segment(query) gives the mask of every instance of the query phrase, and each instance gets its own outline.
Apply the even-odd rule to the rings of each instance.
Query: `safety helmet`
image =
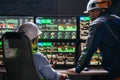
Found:
[[[92,10],[97,9],[109,8],[110,7],[112,3],[111,0],[90,0],[87,5],[87,10],[83,12],[86,13],[87,13]]]
[[[23,24],[22,24],[19,29],[18,31],[20,32],[24,32],[26,36],[28,36],[29,39],[32,40],[42,33],[39,29],[37,25],[32,22],[27,22]]]

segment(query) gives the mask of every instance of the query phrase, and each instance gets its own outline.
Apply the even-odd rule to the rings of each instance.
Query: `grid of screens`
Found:
[[[42,38],[40,39],[76,39],[77,24],[77,17],[36,17],[36,21],[35,21],[38,26],[43,33],[42,33],[40,37]]]
[[[2,57],[2,43],[1,38],[3,33],[8,32],[15,32],[21,24],[22,24],[29,21],[29,22],[33,22],[34,21],[34,17],[28,16],[0,16],[0,64],[2,64],[2,59],[1,61]]]
[[[9,31],[9,32],[13,32],[17,30],[20,25],[24,23],[29,21],[30,22],[35,22],[36,24],[42,32],[41,36],[40,34],[40,39],[38,43],[38,47],[40,52],[41,52],[47,57],[51,64],[56,65],[73,65],[74,67],[75,58],[75,54],[80,52],[76,52],[77,50],[77,45],[81,46],[81,50],[83,50],[85,45],[84,42],[80,42],[80,44],[79,45],[76,41],[78,38],[77,32],[79,31],[80,33],[80,38],[81,40],[85,40],[87,39],[88,31],[88,26],[90,22],[90,18],[87,16],[83,16],[79,17],[79,21],[80,27],[78,31],[77,21],[77,17],[63,17],[59,16],[55,17],[47,17],[49,16],[43,17],[37,17],[21,16],[0,16],[0,39],[2,35],[2,34]],[[90,64],[91,65],[99,65],[101,64],[101,60],[100,53],[99,55],[97,50],[96,52],[92,58]],[[2,43],[0,40],[0,55],[2,52]],[[62,42],[61,40],[62,38]],[[1,54],[0,56],[1,58]]]
[[[74,66],[76,49],[76,44],[75,40],[77,39],[77,17],[63,16],[54,16],[50,17],[36,17],[35,22],[39,28],[42,32],[41,36],[40,34],[40,39],[38,43],[38,47],[40,52],[42,52],[45,56],[46,54],[46,56],[51,64],[55,66],[58,65],[70,65]],[[62,42],[61,40],[62,38]],[[69,40],[71,41],[68,41]]]

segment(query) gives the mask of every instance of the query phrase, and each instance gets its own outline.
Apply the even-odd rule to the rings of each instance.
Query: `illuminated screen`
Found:
[[[80,18],[79,16],[80,24],[80,39],[81,39],[85,41],[88,37],[88,26],[90,22],[90,17],[86,16],[81,16]],[[88,64],[92,66],[97,65],[101,65],[101,63],[102,59],[100,55],[100,51],[98,49],[93,55],[90,61],[90,64]],[[83,51],[86,45],[85,46],[85,42],[82,42],[80,43],[81,47],[81,51]]]
[[[2,41],[0,41],[0,48],[2,45]]]
[[[69,43],[65,42],[67,43],[61,42],[63,43],[58,43],[58,52],[75,52],[75,43],[71,42],[72,43]]]
[[[73,42],[38,42],[38,45],[40,52],[70,52],[75,53],[75,43]]]
[[[67,17],[69,16],[65,17],[65,16],[63,17],[59,16],[55,17],[51,16],[53,17],[36,17],[35,20],[36,25],[37,25],[42,32],[42,35],[41,33],[40,38],[38,42],[38,47],[39,51],[43,53],[47,58],[49,62],[53,65],[54,65],[54,67],[57,65],[72,65],[73,67],[75,60],[76,45],[77,33],[77,17]],[[61,40],[62,38],[62,42]]]
[[[24,23],[30,21],[28,22],[33,22],[34,18],[35,17],[21,16],[0,16],[0,38],[2,34],[6,32],[13,32],[17,30],[19,26],[20,26]]]
[[[1,60],[2,56],[1,58],[2,52],[2,45],[1,38],[3,33],[8,32],[13,32],[17,31],[17,30],[19,27],[20,26],[24,23],[27,22],[34,22],[34,17],[28,16],[0,16],[0,62],[2,59]]]
[[[35,21],[40,30],[43,32],[40,37],[42,39],[76,39],[77,27],[77,17],[36,17],[36,20]]]
[[[90,17],[84,16],[83,17],[79,17],[80,21],[80,38],[84,40],[88,39],[87,38],[88,32],[88,26],[90,22]]]
[[[38,47],[39,51],[43,53],[47,58],[49,62],[53,65],[66,65],[64,64],[69,65],[74,65],[75,55],[75,42],[38,42]]]
[[[38,45],[40,52],[57,52],[57,43],[53,42],[38,42]]]
[[[93,55],[90,61],[90,65],[101,65],[102,57],[101,57],[99,49],[93,54]],[[81,49],[82,51],[85,47],[85,43],[83,42],[81,42]]]

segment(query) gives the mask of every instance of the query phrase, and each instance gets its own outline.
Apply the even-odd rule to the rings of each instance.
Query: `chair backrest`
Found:
[[[2,37],[3,49],[3,58],[5,62],[5,65],[7,73],[7,80],[40,80],[40,77],[39,77],[35,68],[35,67],[32,54],[32,50],[31,43],[28,37],[23,34],[25,33],[13,32],[9,32],[5,33]]]

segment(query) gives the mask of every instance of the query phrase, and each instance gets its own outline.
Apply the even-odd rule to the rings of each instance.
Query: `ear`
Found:
[[[32,47],[34,48],[37,44],[38,40],[37,39],[33,39],[32,42]]]
[[[94,11],[97,17],[98,16],[99,16],[101,12],[100,10],[96,10]]]
[[[38,39],[33,39],[32,43],[33,41],[33,44],[36,44],[37,40]]]

